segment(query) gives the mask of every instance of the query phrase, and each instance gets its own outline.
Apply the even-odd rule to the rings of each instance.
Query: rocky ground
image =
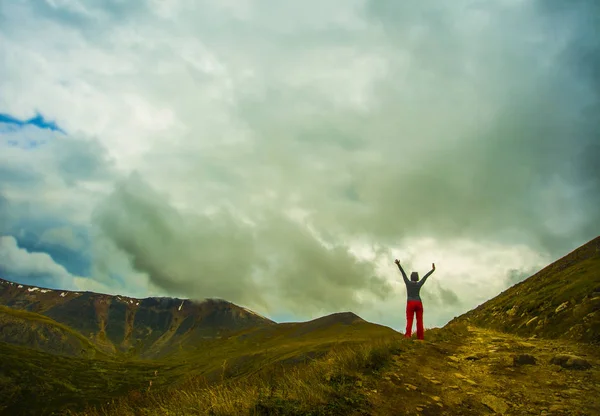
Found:
[[[373,383],[365,380],[364,385],[376,414],[385,415],[417,414],[426,415],[483,415],[490,414],[513,415],[600,415],[600,348],[561,340],[525,338],[471,326],[460,342],[455,340],[444,342],[412,341],[416,345],[409,351],[402,351],[393,357],[395,363],[382,374],[381,382]]]

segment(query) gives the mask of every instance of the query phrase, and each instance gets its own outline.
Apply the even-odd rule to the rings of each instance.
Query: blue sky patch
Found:
[[[47,120],[39,113],[36,114],[36,116],[27,120],[21,120],[8,114],[0,113],[0,123],[8,124],[16,128],[23,127],[28,125],[32,125],[42,129],[46,129],[63,133],[66,132],[56,124],[56,122]]]

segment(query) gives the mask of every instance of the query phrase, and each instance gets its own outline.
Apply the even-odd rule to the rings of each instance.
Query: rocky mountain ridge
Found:
[[[466,321],[474,325],[523,336],[531,336],[555,339],[559,338],[600,345],[600,237],[597,237],[544,268],[529,278],[509,288],[494,298],[452,321]]]
[[[195,343],[200,340],[217,338],[228,332],[276,324],[272,321],[248,309],[220,299],[207,299],[203,301],[194,301],[186,299],[153,297],[141,299],[89,292],[79,292],[41,288],[0,279],[0,304],[14,309],[32,312],[48,317],[78,332],[103,351],[110,354],[126,353],[146,357],[159,356],[188,343]]]

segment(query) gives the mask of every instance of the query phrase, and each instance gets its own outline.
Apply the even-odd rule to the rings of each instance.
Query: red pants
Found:
[[[421,301],[413,300],[407,301],[406,314],[407,324],[406,328],[405,337],[411,337],[412,333],[413,319],[413,314],[417,313],[416,314],[417,320],[417,339],[424,339],[423,314],[423,306]]]

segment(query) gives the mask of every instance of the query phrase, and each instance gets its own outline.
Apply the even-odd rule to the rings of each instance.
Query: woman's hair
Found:
[[[410,277],[412,281],[418,281],[419,279],[418,272],[412,272]]]

